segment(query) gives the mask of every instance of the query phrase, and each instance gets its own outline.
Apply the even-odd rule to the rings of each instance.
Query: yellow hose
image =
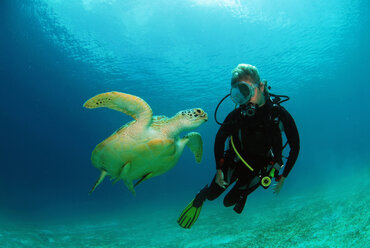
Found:
[[[241,156],[238,152],[234,144],[233,140],[233,136],[231,136],[231,143],[234,150],[237,155],[242,162],[252,171],[254,171],[254,170]]]

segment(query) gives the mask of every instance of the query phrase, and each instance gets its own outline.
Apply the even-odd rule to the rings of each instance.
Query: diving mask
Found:
[[[254,96],[255,92],[255,88],[257,88],[257,86],[253,84],[251,85],[243,81],[240,81],[233,85],[230,92],[232,101],[236,104],[241,105],[245,104]]]

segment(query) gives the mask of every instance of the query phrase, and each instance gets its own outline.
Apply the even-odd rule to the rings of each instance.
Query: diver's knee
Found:
[[[232,190],[225,196],[225,197],[223,201],[225,207],[229,207],[230,206],[235,205],[235,204],[239,198],[240,193],[238,191]]]
[[[224,198],[223,203],[225,207],[229,207],[232,206],[236,204],[236,200],[234,199],[232,199]]]
[[[207,195],[207,200],[211,201],[215,200],[218,196],[219,195]]]
[[[210,188],[210,189],[207,195],[207,200],[213,201],[214,200],[218,198],[224,191],[225,190],[220,187],[220,189],[216,188]]]

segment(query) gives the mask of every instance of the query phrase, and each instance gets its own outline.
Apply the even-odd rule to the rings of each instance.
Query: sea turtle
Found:
[[[178,137],[181,132],[191,130],[201,125],[208,119],[207,114],[202,109],[198,108],[180,111],[170,119],[165,116],[153,116],[152,110],[148,104],[142,99],[136,96],[119,92],[107,92],[95,96],[85,102],[83,106],[90,109],[104,107],[116,110],[129,115],[135,119],[120,128],[109,137],[96,146],[92,153],[91,159],[93,165],[101,171],[101,175],[90,192],[91,194],[95,189],[103,180],[108,175],[117,182],[122,179],[129,190],[135,195],[134,187],[145,180],[163,174],[175,166],[184,149],[186,144],[195,155],[196,162],[200,163],[202,156],[203,146],[202,139],[199,133],[195,132],[188,133],[184,138]],[[133,180],[138,180],[134,185]]]

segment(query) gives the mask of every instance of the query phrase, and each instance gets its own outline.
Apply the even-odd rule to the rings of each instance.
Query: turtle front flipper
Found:
[[[103,93],[95,96],[86,101],[83,106],[90,109],[104,107],[119,111],[129,115],[139,122],[145,126],[149,126],[152,121],[152,114],[153,116],[152,110],[148,104],[144,100],[139,97],[132,95],[119,92],[106,92],[108,93]]]
[[[186,142],[186,144],[194,154],[196,159],[196,162],[199,163],[201,162],[203,150],[203,144],[201,136],[198,132],[192,132],[188,134],[182,139],[182,140]]]

